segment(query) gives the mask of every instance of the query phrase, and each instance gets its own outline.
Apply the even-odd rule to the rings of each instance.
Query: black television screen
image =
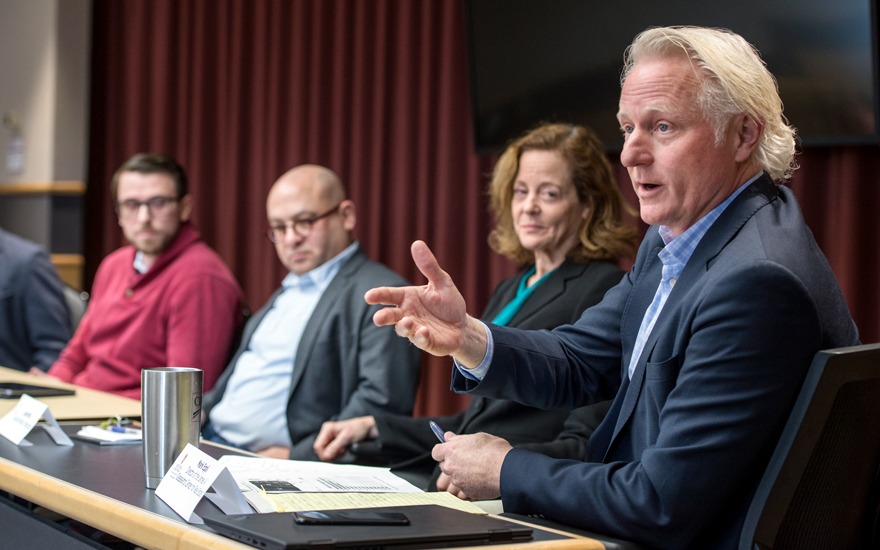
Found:
[[[759,49],[770,71],[776,76],[788,119],[797,129],[803,146],[878,143],[878,86],[874,0],[741,0],[737,2],[632,0],[621,2],[601,2],[586,0],[465,0],[475,145],[478,152],[496,152],[521,133],[541,122],[562,121],[581,123],[592,127],[610,150],[620,151],[622,140],[616,119],[622,53],[637,33],[651,26],[698,25],[728,28],[740,34]]]

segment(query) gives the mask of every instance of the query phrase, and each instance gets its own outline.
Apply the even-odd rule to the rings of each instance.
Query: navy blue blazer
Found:
[[[0,366],[26,371],[35,366],[45,371],[49,369],[71,337],[70,317],[63,293],[61,281],[45,250],[37,245],[18,236],[0,229]]]
[[[736,548],[746,510],[815,353],[822,349],[859,344],[858,335],[835,277],[803,219],[792,191],[775,185],[765,176],[753,183],[734,200],[705,235],[672,290],[630,379],[627,370],[639,326],[660,281],[662,263],[656,255],[664,245],[655,226],[648,231],[631,272],[576,323],[553,331],[527,332],[491,325],[495,346],[492,367],[479,385],[454,371],[454,388],[516,400],[538,407],[573,407],[614,396],[612,408],[589,442],[587,461],[556,460],[515,448],[506,456],[501,473],[501,490],[505,511],[542,515],[560,522],[654,546],[674,548]]]

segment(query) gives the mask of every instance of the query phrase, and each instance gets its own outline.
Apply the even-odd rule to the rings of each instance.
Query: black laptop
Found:
[[[291,512],[204,517],[205,524],[221,534],[240,542],[269,550],[282,550],[322,548],[343,549],[369,548],[374,549],[411,549],[481,545],[503,543],[526,542],[532,540],[532,529],[521,524],[489,516],[473,514],[437,505],[381,507],[382,512],[396,512],[404,514],[409,521],[407,525],[314,525],[296,523]]]

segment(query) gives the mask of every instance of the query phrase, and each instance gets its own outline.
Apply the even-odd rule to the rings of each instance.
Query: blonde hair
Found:
[[[567,253],[568,257],[580,261],[596,259],[615,260],[628,256],[634,251],[638,237],[636,230],[622,219],[623,211],[633,213],[632,209],[625,203],[601,143],[592,131],[582,126],[567,124],[544,124],[533,129],[511,143],[497,161],[489,187],[490,208],[497,222],[488,239],[491,249],[521,265],[535,261],[533,252],[524,248],[516,235],[511,208],[514,184],[519,170],[519,164],[522,153],[531,150],[557,151],[567,163],[579,203],[588,207],[587,214],[578,228],[578,242]]]
[[[768,71],[758,51],[742,37],[726,29],[685,26],[668,27],[649,28],[638,35],[624,53],[624,66],[621,77],[621,86],[640,59],[683,54],[690,58],[701,74],[702,87],[699,94],[699,106],[715,130],[716,142],[720,142],[734,116],[746,114],[765,126],[754,156],[758,162],[775,182],[788,180],[797,166],[794,159],[796,130],[789,124],[783,113],[783,106],[774,76]]]

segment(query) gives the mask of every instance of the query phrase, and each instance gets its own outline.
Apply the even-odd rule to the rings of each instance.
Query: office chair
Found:
[[[828,549],[861,549],[878,548],[878,466],[880,462],[880,343],[821,351],[815,356],[793,410],[749,508],[740,540],[739,550]]]
[[[84,314],[88,304],[89,297],[89,293],[84,291],[80,291],[66,284],[63,284],[63,290],[64,298],[68,308],[71,330],[75,332]]]

